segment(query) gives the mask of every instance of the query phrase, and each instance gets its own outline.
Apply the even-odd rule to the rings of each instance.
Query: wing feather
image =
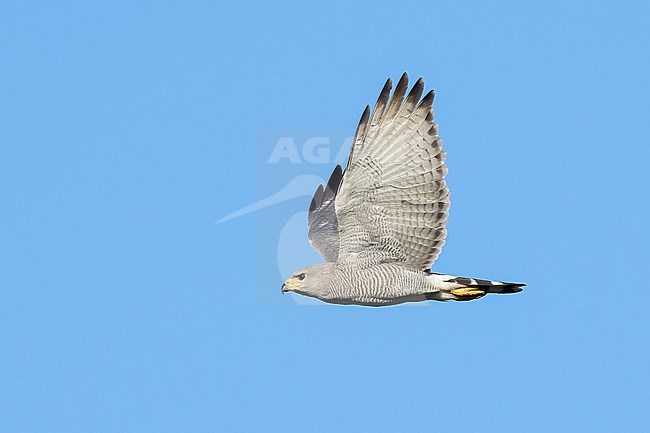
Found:
[[[327,262],[334,262],[338,260],[339,243],[338,224],[335,209],[335,200],[342,178],[342,170],[340,165],[337,165],[331,175],[325,186],[319,185],[314,194],[309,208],[308,221],[308,236],[309,240],[312,245]]]
[[[444,179],[446,175],[445,156],[433,117],[432,106],[435,92],[430,91],[423,98],[424,82],[419,78],[405,98],[409,77],[403,73],[392,96],[390,94],[391,80],[387,80],[370,116],[368,106],[359,123],[346,169],[334,202],[338,227],[339,243],[338,260],[371,249],[387,260],[400,261],[419,269],[428,269],[439,255],[447,235],[446,224],[449,208],[449,191]]]
[[[346,167],[346,171],[347,170],[351,161],[352,161],[354,152],[357,147],[361,147],[363,142],[365,138],[368,127],[370,112],[370,108],[367,104],[363,112],[356,130],[354,138],[352,142],[350,153]]]
[[[370,125],[375,125],[378,123],[384,112],[388,103],[391,89],[392,89],[392,81],[389,77],[383,87],[381,91],[377,101],[373,109],[372,114],[370,118]]]
[[[393,120],[398,113],[400,109],[404,99],[404,97],[408,88],[408,76],[405,71],[401,77],[390,100],[388,107],[385,112],[382,118],[381,122],[389,122]]]

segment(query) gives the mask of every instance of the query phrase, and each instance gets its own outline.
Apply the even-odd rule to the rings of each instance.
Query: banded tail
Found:
[[[509,294],[521,292],[526,284],[520,283],[513,283],[487,280],[432,273],[428,278],[435,286],[438,291],[427,295],[427,299],[465,301],[479,298],[487,294]]]

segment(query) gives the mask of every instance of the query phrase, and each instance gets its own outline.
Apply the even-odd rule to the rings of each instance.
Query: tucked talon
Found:
[[[451,293],[456,296],[462,297],[475,296],[481,296],[485,294],[486,293],[482,290],[477,289],[473,288],[458,288],[460,289],[455,289],[451,290]]]

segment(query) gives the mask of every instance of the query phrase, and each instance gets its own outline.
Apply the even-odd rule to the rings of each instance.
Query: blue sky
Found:
[[[647,2],[331,2],[306,6],[301,2],[44,2],[3,2],[0,24],[0,432],[330,432],[334,431],[413,432],[642,432],[650,425],[648,300],[650,145],[650,60]],[[386,77],[397,79],[404,70],[436,90],[435,110],[448,159],[452,203],[448,242],[434,268],[440,272],[529,283],[522,295],[486,297],[477,302],[379,309],[299,305],[290,296],[281,297],[277,231],[268,222],[286,221],[309,205],[307,196],[217,225],[214,221],[265,196],[274,178],[280,183],[297,174],[328,177],[332,164],[288,166],[259,163],[266,154],[262,128],[339,132],[354,125],[366,103],[373,103]],[[311,259],[304,233],[292,230],[296,261]]]

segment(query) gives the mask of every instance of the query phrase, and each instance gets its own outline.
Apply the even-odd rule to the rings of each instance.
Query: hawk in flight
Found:
[[[447,233],[445,228],[450,205],[449,190],[444,180],[447,169],[437,126],[433,121],[432,105],[435,92],[429,91],[423,98],[424,82],[420,77],[407,95],[408,77],[404,72],[391,96],[392,80],[387,80],[372,111],[368,105],[362,115],[355,134],[346,168],[337,165],[327,183],[318,187],[311,202],[308,217],[308,238],[326,262],[297,270],[282,284],[282,290],[317,298],[327,303],[383,306],[425,300],[450,301],[465,301],[479,298],[487,294],[504,294],[521,292],[523,284],[494,281],[435,273],[429,269],[441,252]]]

